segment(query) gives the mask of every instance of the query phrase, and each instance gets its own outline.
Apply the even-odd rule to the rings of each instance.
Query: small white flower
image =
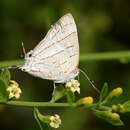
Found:
[[[61,120],[59,115],[55,114],[55,116],[50,116],[50,126],[54,128],[59,128],[60,123],[61,125]]]
[[[80,84],[77,80],[73,79],[72,79],[66,83],[66,88],[69,88],[72,92],[76,92],[76,90],[79,94],[80,92],[80,86],[79,88]]]
[[[16,99],[20,98],[20,94],[22,93],[21,89],[19,87],[18,83],[15,81],[11,80],[10,83],[12,83],[8,86],[7,90],[9,93],[9,99],[13,98],[14,96]]]

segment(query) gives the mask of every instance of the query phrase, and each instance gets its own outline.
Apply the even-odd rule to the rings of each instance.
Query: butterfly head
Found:
[[[25,60],[24,65],[20,67],[21,70],[27,72],[29,72],[32,64],[33,57],[32,53],[33,55],[33,51],[32,50],[28,52],[25,56]]]
[[[29,51],[25,56],[25,60],[31,60],[33,52],[33,50]]]

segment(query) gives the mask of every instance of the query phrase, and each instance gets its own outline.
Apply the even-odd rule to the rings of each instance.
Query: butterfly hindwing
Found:
[[[62,80],[62,78],[69,78],[69,76],[72,77],[71,74],[72,71],[78,66],[79,58],[79,46],[78,41],[77,30],[76,25],[73,18],[71,14],[67,14],[60,18],[56,24],[52,26],[52,27],[48,32],[44,39],[34,48],[33,53],[33,57],[32,66],[33,66],[32,70],[35,69],[33,74],[45,79],[56,80]]]

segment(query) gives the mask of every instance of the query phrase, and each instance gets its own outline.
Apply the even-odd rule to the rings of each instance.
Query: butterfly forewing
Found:
[[[67,36],[73,32],[76,32],[77,34],[77,29],[73,18],[71,14],[67,14],[65,15],[57,21],[57,23],[53,26],[52,24],[52,27],[48,32],[44,39],[34,48],[34,51],[35,55],[39,55],[39,53],[41,53],[48,48],[52,46],[50,45],[54,45],[57,41],[58,42],[63,39]],[[62,46],[64,46],[63,44]]]

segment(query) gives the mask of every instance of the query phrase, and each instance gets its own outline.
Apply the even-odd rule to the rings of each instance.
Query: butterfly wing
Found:
[[[67,14],[58,20],[58,21],[48,32],[44,39],[34,48],[33,53],[33,59],[31,64],[33,73],[33,75],[46,79],[54,80],[64,82],[69,79],[74,77],[78,75],[73,73],[76,68],[78,67],[79,59],[79,46],[78,41],[77,30],[76,25],[73,18],[71,14]]]

